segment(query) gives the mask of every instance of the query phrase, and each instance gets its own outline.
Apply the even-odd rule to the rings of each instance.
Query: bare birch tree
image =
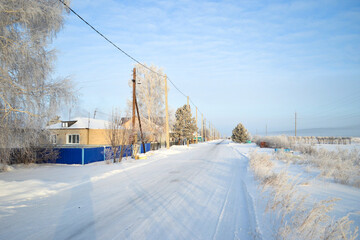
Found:
[[[136,92],[137,100],[141,116],[147,119],[149,123],[144,130],[144,132],[147,132],[149,139],[158,139],[160,135],[164,132],[165,113],[164,96],[165,95],[164,88],[164,80],[163,73],[162,69],[156,67],[152,65],[148,67],[154,71],[151,71],[140,64],[136,64],[137,78]],[[129,85],[132,85],[132,81],[129,81]]]
[[[119,156],[119,162],[121,162],[122,156],[123,156],[127,146],[129,143],[129,138],[131,133],[131,129],[125,129],[122,125],[122,120],[121,115],[118,111],[113,111],[110,119],[109,124],[107,127],[107,136],[111,149],[109,153],[107,154],[109,158],[113,158],[113,162],[115,163],[118,156]]]
[[[0,129],[0,162],[8,163],[10,154],[9,149],[14,148],[28,149],[39,144],[40,140],[47,140],[43,128],[48,120],[55,116],[59,106],[74,97],[70,80],[66,78],[59,78],[53,79],[51,75],[55,58],[55,51],[48,48],[50,43],[63,26],[63,15],[64,7],[59,1],[53,0],[0,0]]]

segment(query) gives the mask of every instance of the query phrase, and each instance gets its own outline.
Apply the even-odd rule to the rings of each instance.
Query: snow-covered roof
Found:
[[[96,129],[107,129],[110,123],[109,121],[98,119],[88,118],[84,118],[78,117],[68,121],[62,121],[58,123],[48,126],[47,129],[79,129],[83,128]],[[70,123],[68,127],[63,127],[63,123],[66,122]]]

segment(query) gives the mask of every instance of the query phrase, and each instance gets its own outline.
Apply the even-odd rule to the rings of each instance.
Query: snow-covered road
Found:
[[[256,222],[252,202],[247,190],[246,182],[248,161],[246,157],[232,148],[228,141],[218,141],[209,143],[193,145],[188,148],[184,146],[174,147],[170,150],[162,150],[145,160],[129,162],[115,165],[97,164],[85,166],[52,166],[23,169],[0,174],[0,187],[9,191],[0,192],[0,239],[253,239],[256,234]],[[12,191],[15,186],[23,186],[16,195]],[[30,192],[32,188],[37,189],[35,193]]]

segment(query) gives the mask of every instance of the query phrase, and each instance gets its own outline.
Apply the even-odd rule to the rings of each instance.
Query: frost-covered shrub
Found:
[[[4,164],[0,163],[0,172],[8,172],[13,170],[14,168],[11,166]]]
[[[307,161],[305,157],[304,159],[304,155],[295,155],[292,153],[290,153],[282,151],[279,151],[274,153],[274,158],[283,162],[288,163],[299,164],[303,164],[307,163]]]
[[[307,145],[299,143],[295,145],[294,144],[293,150],[305,154],[313,155],[317,153],[317,149],[310,145]]]
[[[292,149],[301,153],[300,155],[296,155],[289,153],[283,152],[281,151],[274,153],[274,158],[278,160],[282,161],[286,163],[303,164],[308,164],[317,168],[321,171],[321,176],[329,178],[333,178],[338,183],[360,187],[360,151],[355,149],[349,150],[339,148],[334,151],[327,150],[323,148],[318,150],[312,146],[298,143],[299,144],[293,145]]]
[[[263,137],[255,136],[253,139],[254,142],[258,145],[260,145],[261,142],[266,142],[269,148],[292,148],[294,145],[295,141],[291,138],[287,136],[283,135],[280,136],[269,136]]]
[[[321,149],[314,154],[308,156],[310,163],[317,167],[321,170],[321,175],[325,177],[333,178],[337,182],[354,186],[360,187],[360,154],[359,150],[349,150],[339,149],[336,151],[330,151],[323,149]]]
[[[261,180],[271,175],[272,174],[272,170],[274,166],[274,164],[270,159],[270,155],[269,155],[265,153],[258,153],[255,151],[250,153],[250,166],[253,171],[254,171],[256,178]]]

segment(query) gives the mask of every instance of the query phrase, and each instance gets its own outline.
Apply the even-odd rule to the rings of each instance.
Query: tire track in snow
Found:
[[[212,239],[216,239],[215,237],[217,236],[219,229],[220,224],[223,219],[224,215],[225,209],[227,205],[229,197],[230,189],[232,189],[233,183],[234,183],[235,175],[235,171],[233,171],[231,183],[227,190],[226,196],[222,205],[222,207],[221,211],[217,220],[216,228],[214,233]]]
[[[174,222],[182,229],[181,231],[186,235],[178,236],[181,239],[199,239],[203,239],[187,224],[178,219],[173,215],[173,211],[169,212],[168,209],[177,206],[181,206],[185,203],[185,199],[179,198],[179,194],[186,196],[190,195],[193,189],[189,188],[185,185],[180,185],[178,190],[174,189],[173,185],[169,184],[163,188],[157,190],[150,195],[141,185],[141,183],[133,182],[140,188],[140,192],[144,193],[146,199],[137,199],[141,202],[146,200],[153,208],[151,212],[149,212],[145,220],[135,225],[130,234],[132,238],[144,238],[141,234],[148,226],[161,219],[168,219],[168,222]],[[179,181],[181,182],[186,179],[191,181],[203,172],[208,171],[214,167],[214,163],[210,162],[203,167],[194,169],[192,167],[186,170],[182,169],[181,173],[187,175],[181,177]],[[113,239],[126,236],[127,229],[124,229],[117,234]],[[216,144],[209,149],[209,152],[215,153],[218,145]],[[158,229],[160,233],[166,228],[159,222]],[[172,178],[166,175],[166,178],[158,182],[169,182]],[[153,235],[157,235],[157,232],[152,232]]]
[[[244,194],[246,198],[248,214],[249,218],[250,225],[254,239],[263,239],[261,230],[259,228],[258,219],[257,214],[255,210],[255,203],[253,198],[249,192],[246,185],[246,181],[244,181],[244,176],[246,175],[247,171],[247,166],[243,174],[241,174],[241,184]],[[237,149],[232,146],[232,150],[238,155],[240,155],[243,159],[247,160],[247,164],[249,162],[249,158],[238,149]]]

